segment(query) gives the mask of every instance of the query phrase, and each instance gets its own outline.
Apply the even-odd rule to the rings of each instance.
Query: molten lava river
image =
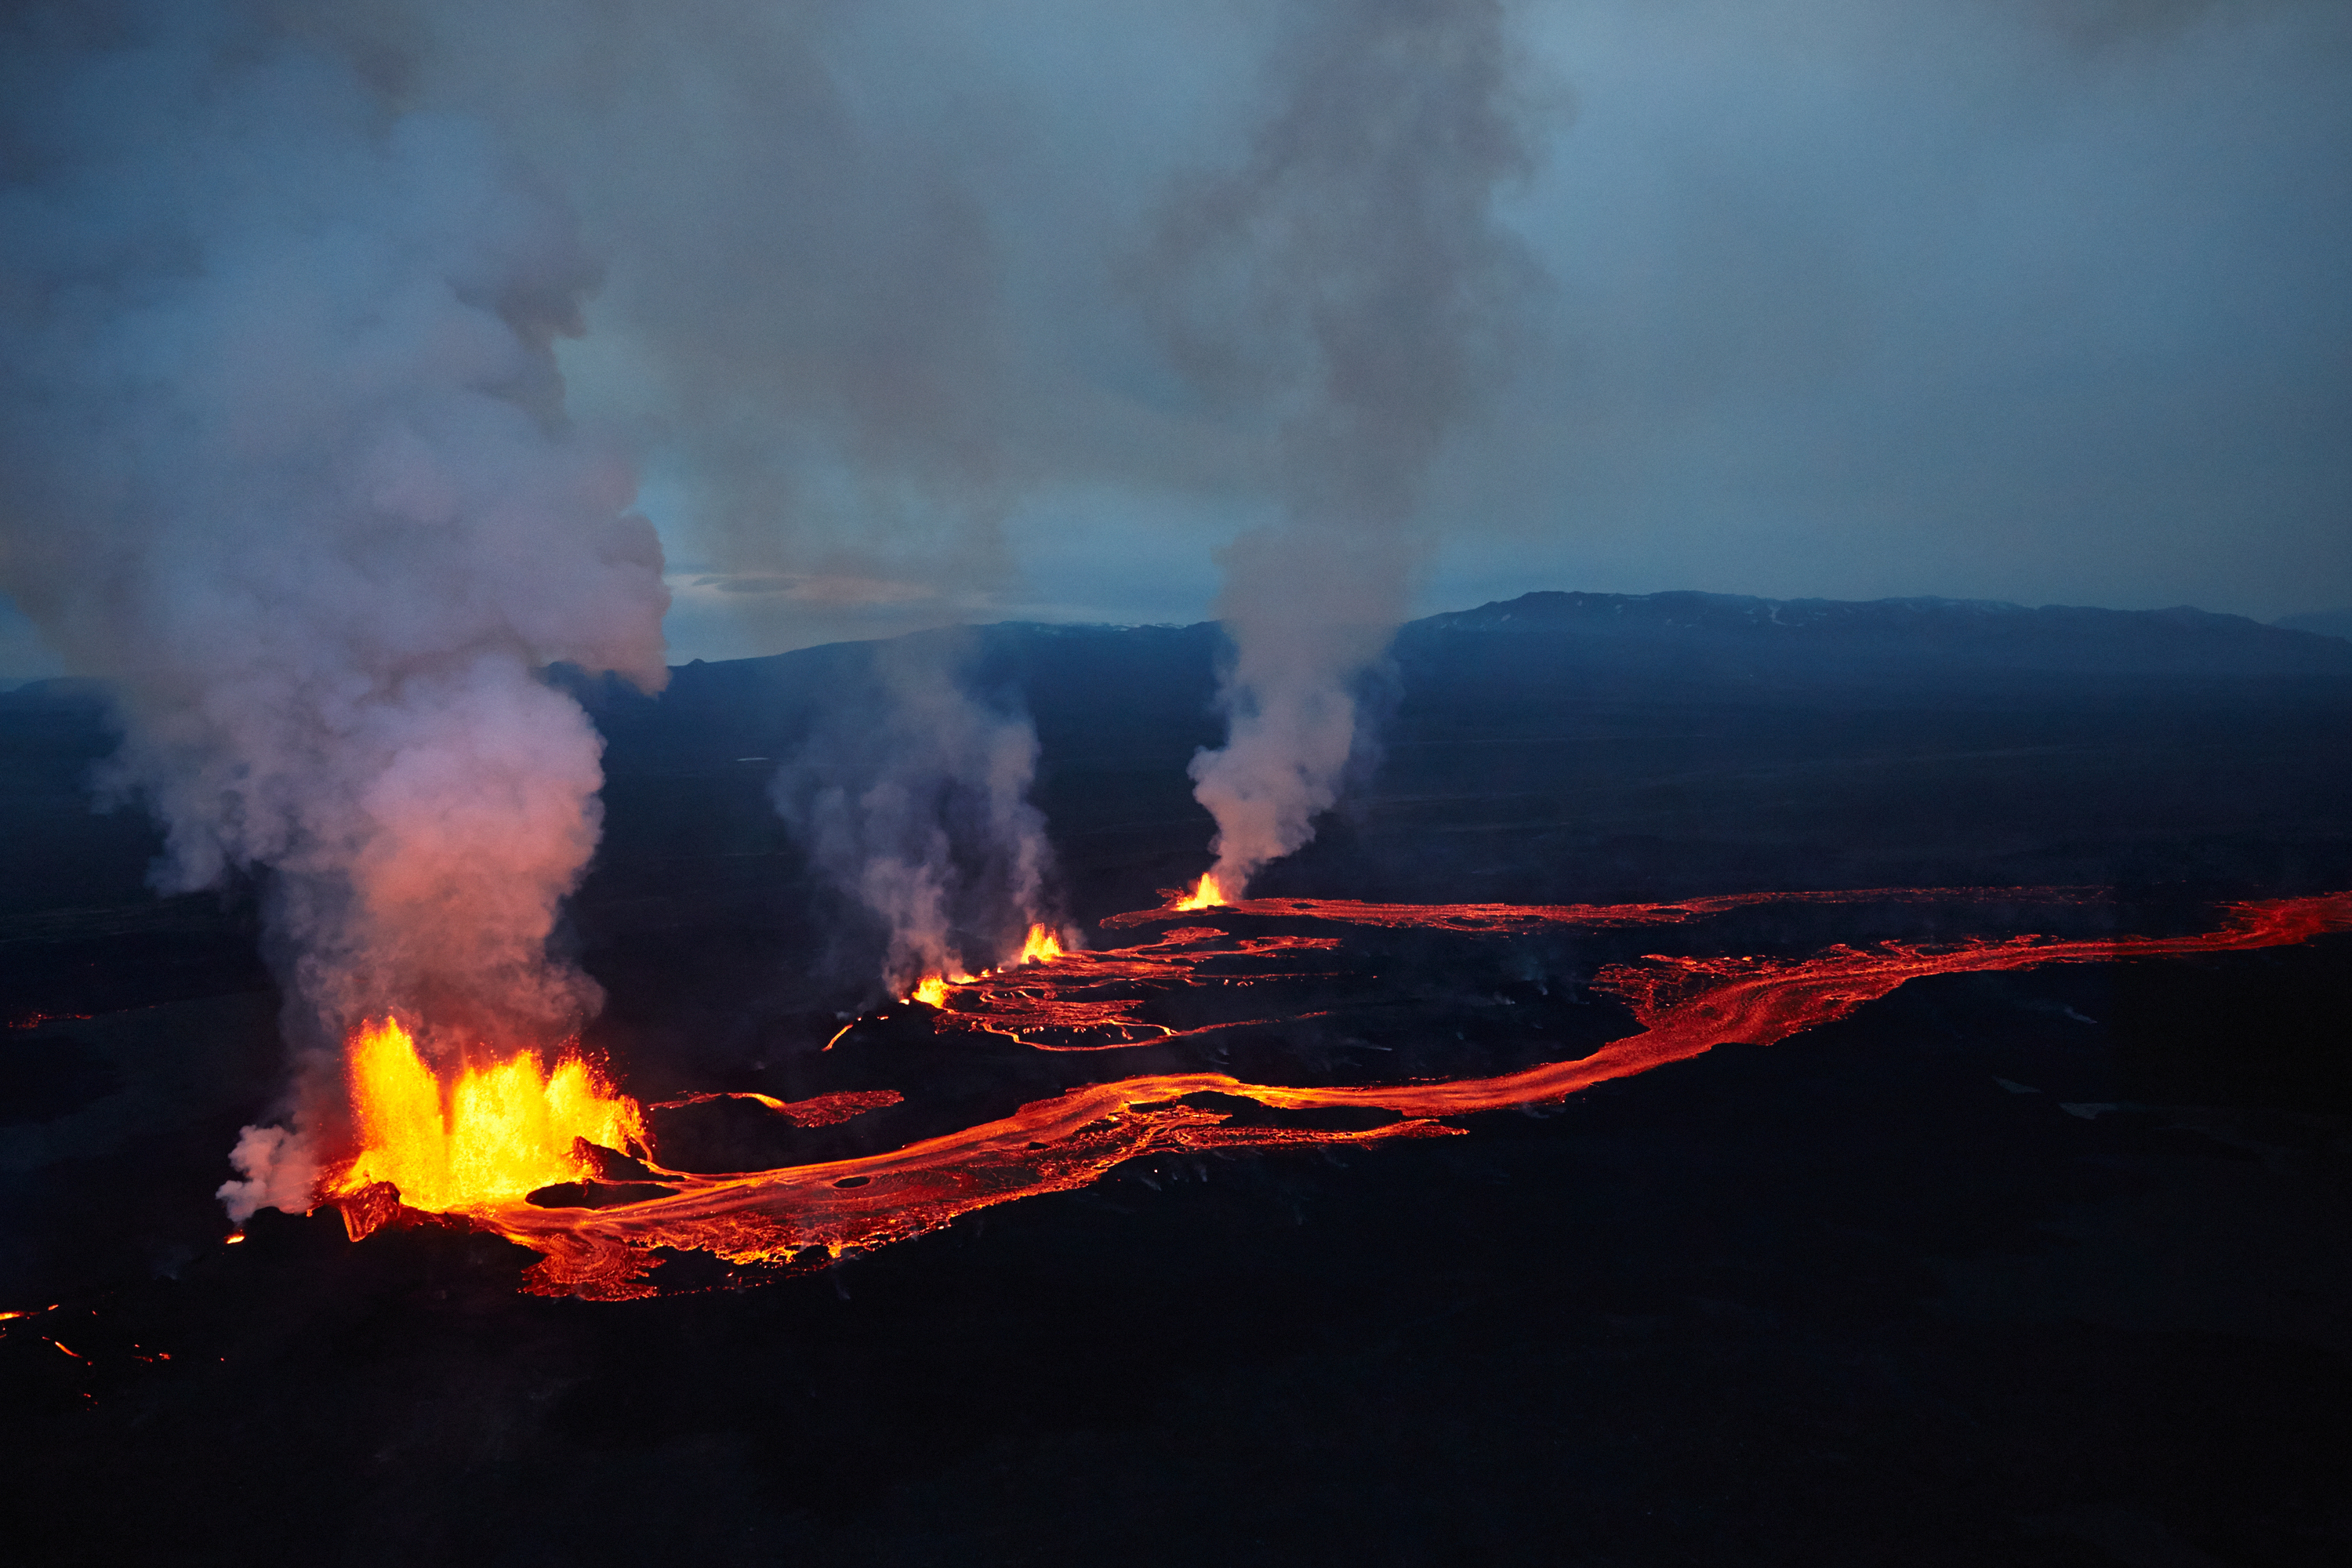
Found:
[[[348,1067],[360,1152],[329,1172],[320,1190],[358,1240],[385,1224],[464,1224],[497,1233],[541,1254],[524,1281],[533,1292],[610,1300],[660,1294],[665,1259],[700,1251],[749,1276],[797,1270],[913,1237],[985,1206],[1090,1184],[1118,1163],[1146,1154],[1461,1135],[1447,1118],[1548,1102],[1735,1041],[1761,1047],[1847,1015],[1917,977],[2273,947],[2352,928],[2352,893],[2227,905],[2200,928],[2171,934],[2112,935],[2113,911],[2095,890],[2014,889],[1759,894],[1631,906],[1398,905],[1267,899],[1223,905],[1207,886],[1164,907],[1104,921],[1119,946],[1071,952],[1043,929],[995,973],[925,979],[907,1002],[842,1028],[819,1059],[919,1086],[920,1065],[892,1045],[915,1029],[925,1050],[1021,1063],[1065,1088],[1000,1116],[881,1152],[716,1174],[664,1166],[648,1116],[714,1100],[749,1102],[793,1129],[824,1129],[905,1104],[896,1088],[847,1089],[791,1102],[754,1094],[701,1095],[641,1107],[575,1052],[467,1069],[451,1083],[435,1076],[398,1023],[373,1023],[353,1037]],[[1880,938],[1866,947],[1820,940],[1860,926]],[[1260,1083],[1230,1070],[1236,1051],[1269,1079]],[[1282,1053],[1297,1037],[1325,1048]]]

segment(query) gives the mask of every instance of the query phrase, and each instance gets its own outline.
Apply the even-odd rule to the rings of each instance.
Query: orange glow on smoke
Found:
[[[1064,949],[1056,932],[1044,924],[1033,924],[1029,928],[1024,942],[1013,962],[1016,965],[1047,963],[1064,957]]]
[[[1203,873],[1194,891],[1182,897],[1168,907],[1176,911],[1191,911],[1227,906],[1230,901],[1224,895],[1214,873]]]
[[[1081,1085],[994,1120],[882,1152],[766,1171],[708,1175],[656,1169],[657,1195],[592,1208],[533,1206],[520,1201],[530,1188],[580,1177],[568,1161],[555,1173],[520,1178],[467,1218],[541,1255],[523,1283],[533,1293],[614,1300],[658,1294],[651,1275],[661,1249],[707,1252],[732,1264],[797,1269],[920,1235],[979,1208],[1090,1184],[1122,1162],[1155,1152],[1370,1143],[1464,1133],[1445,1118],[1556,1101],[1594,1085],[1702,1055],[1724,1041],[1766,1046],[1843,1016],[1920,977],[2253,950],[2352,930],[2352,892],[2231,905],[2217,928],[2173,936],[2073,940],[2029,934],[1826,948],[1805,957],[1649,957],[1601,969],[1591,988],[1623,1001],[1635,1028],[1586,1055],[1492,1076],[1358,1085],[1262,1085],[1214,1071],[1162,1071]],[[1202,923],[1176,928],[1130,948],[1076,954],[1043,972],[979,978],[940,1026],[998,1034],[1042,1050],[1116,1049],[1194,1033],[1143,1020],[1138,989],[1227,987],[1297,976],[1262,967],[1337,949],[1339,937],[1301,934],[1242,935]],[[2084,903],[2079,890],[2009,889],[1769,894],[1618,906],[1375,905],[1341,900],[1260,900],[1236,910],[1347,925],[1506,932],[1544,926],[1665,926],[1756,903]],[[388,1164],[349,1176],[332,1191],[354,1237],[398,1218],[398,1209],[450,1206],[417,1201]],[[1235,1120],[1236,1100],[1277,1111],[1338,1108],[1393,1112],[1397,1121],[1351,1131]],[[772,1107],[794,1121],[837,1121],[898,1101],[894,1091],[858,1091]],[[373,1045],[432,1089],[404,1036],[386,1031]],[[583,1134],[611,1148],[637,1131],[634,1101],[597,1100],[631,1117],[629,1131]],[[413,1110],[444,1143],[453,1142],[431,1098]],[[358,1189],[387,1179],[401,1183],[402,1203]],[[1166,918],[1165,910],[1107,920],[1113,928]]]
[[[467,1067],[446,1090],[399,1021],[363,1024],[347,1048],[352,1103],[362,1150],[328,1185],[331,1195],[356,1194],[381,1183],[397,1187],[402,1205],[427,1212],[475,1211],[520,1201],[537,1188],[595,1175],[575,1145],[580,1139],[615,1151],[647,1142],[642,1110],[635,1100],[617,1094],[584,1059],[567,1050],[547,1072],[529,1050],[488,1068]]]

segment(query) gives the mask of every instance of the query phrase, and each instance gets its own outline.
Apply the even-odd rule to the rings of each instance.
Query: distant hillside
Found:
[[[2280,627],[2345,639],[2352,639],[2352,608],[2341,608],[2334,610],[2310,613],[2283,617],[2272,624]]]
[[[1858,602],[1682,593],[1629,595],[1546,591],[1410,622],[1397,634],[1393,662],[1405,691],[1433,698],[1450,684],[1561,680],[1637,686],[1898,690],[2122,681],[2192,689],[2201,683],[2352,681],[2352,641],[2322,632],[2352,612],[2300,616],[2275,626],[2185,606],[2144,612],[1921,597]],[[621,680],[555,666],[549,678],[583,701],[625,761],[640,743],[679,759],[758,754],[803,731],[820,711],[886,700],[877,663],[890,649],[918,664],[952,666],[973,690],[1000,693],[1077,744],[1166,726],[1187,734],[1199,727],[1223,641],[1215,626],[1077,626],[1010,622],[919,633],[886,642],[836,643],[762,658],[674,666],[667,691],[649,699]],[[107,689],[98,681],[60,678],[0,692],[0,712],[58,712],[101,706]]]
[[[1394,669],[1407,702],[1494,698],[1507,689],[1574,688],[1591,691],[1809,695],[1831,700],[1841,690],[1883,699],[2125,686],[2189,695],[2218,681],[2229,695],[2352,684],[2352,643],[2187,607],[2140,612],[1924,598],[1858,602],[1769,599],[1692,593],[1627,595],[1541,592],[1408,623],[1394,642]],[[1031,710],[1049,752],[1130,746],[1182,756],[1218,736],[1208,711],[1222,639],[1213,622],[1181,627],[1007,624],[924,632],[888,642],[832,644],[770,657],[680,666],[657,700],[614,679],[554,673],[591,710],[613,744],[608,762],[622,772],[770,755],[804,731],[818,714],[886,701],[877,660],[888,656],[953,667],[971,689]]]
[[[1831,700],[1842,689],[1880,697],[2127,686],[2190,695],[2217,682],[2230,693],[2352,683],[2352,644],[2340,637],[2185,607],[2139,612],[1927,598],[1853,602],[1679,593],[1633,595],[1542,592],[1408,623],[1395,639],[1393,669],[1407,702],[1486,699],[1517,687],[1610,692],[1805,694]],[[1011,622],[673,668],[667,690],[650,699],[621,680],[557,666],[549,677],[586,705],[612,744],[607,762],[619,770],[656,772],[770,755],[802,736],[817,717],[886,702],[883,661],[952,668],[968,688],[1034,713],[1048,750],[1168,752],[1214,742],[1220,727],[1208,711],[1222,638],[1213,622],[1181,627],[1075,626]],[[59,714],[101,708],[106,689],[97,681],[53,679],[0,693],[0,713]]]
[[[577,696],[608,740],[607,772],[667,768],[775,755],[824,715],[853,715],[889,701],[884,661],[952,672],[961,687],[1035,715],[1044,744],[1091,750],[1161,741],[1189,757],[1191,745],[1213,742],[1206,723],[1218,638],[1216,626],[1123,627],[1006,623],[988,626],[945,628],[884,641],[833,644],[761,658],[674,666],[667,690],[649,699],[615,677],[589,678],[559,667],[550,677]]]
[[[2140,612],[1927,598],[1870,601],[1780,600],[1693,593],[1666,593],[1642,596],[1544,592],[1411,623],[1399,637],[1400,658],[1478,638],[1496,639],[1503,658],[1525,658],[1533,647],[1597,665],[1696,678],[1799,679],[1873,685],[1992,673],[2147,677],[2352,677],[2352,647],[2335,638],[2186,607]]]
[[[1408,624],[1369,686],[1376,718],[1361,773],[1312,847],[1267,872],[1266,889],[1379,898],[1575,901],[1768,889],[2005,882],[2204,886],[2302,890],[2352,885],[2352,642],[2189,609],[2130,612],[1919,599],[1864,603],[1542,593]],[[815,877],[767,797],[778,766],[823,730],[853,737],[890,702],[890,679],[946,679],[1034,721],[1041,751],[1033,798],[1049,820],[1069,911],[1083,918],[1139,907],[1199,873],[1213,825],[1193,797],[1186,763],[1224,735],[1213,700],[1223,636],[1214,625],[1125,627],[1009,623],[677,668],[659,696],[558,667],[548,679],[579,696],[606,740],[603,844],[572,909],[584,961],[617,997],[648,997],[640,1026],[673,1009],[680,977],[742,963],[800,974],[841,943],[856,971],[857,922]],[[90,814],[90,768],[117,741],[96,687],[44,681],[0,696],[0,921],[58,909],[147,910],[143,873],[160,841],[143,813]],[[185,965],[146,967],[178,987],[256,984],[249,914],[218,914]],[[43,938],[0,952],[0,987],[76,973],[84,958]]]

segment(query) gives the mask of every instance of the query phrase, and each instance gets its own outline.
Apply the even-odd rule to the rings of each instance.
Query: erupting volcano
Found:
[[[1842,916],[1865,906],[1967,920],[1984,929],[1951,940],[1832,943],[1807,953],[1650,953],[1599,967],[1588,988],[1623,1005],[1638,1027],[1580,1055],[1543,1058],[1508,1072],[1363,1082],[1260,1083],[1215,1070],[1153,1071],[1081,1084],[1005,1116],[879,1153],[749,1173],[699,1173],[663,1167],[642,1110],[570,1053],[545,1073],[530,1056],[465,1072],[444,1091],[396,1021],[369,1026],[352,1042],[353,1106],[364,1148],[320,1194],[341,1209],[355,1239],[405,1215],[450,1214],[541,1253],[526,1283],[533,1292],[614,1300],[659,1293],[661,1258],[699,1250],[751,1271],[788,1271],[916,1236],[978,1208],[1089,1184],[1119,1163],[1151,1152],[1357,1143],[1462,1133],[1443,1119],[1543,1102],[1735,1042],[1763,1046],[1845,1016],[1917,977],[2273,947],[2352,928],[2352,893],[2234,904],[2212,928],[2179,935],[2071,937],[2014,928],[2021,912],[2077,926],[2102,900],[2086,890],[1998,889],[1761,894],[1631,905],[1403,905],[1281,898],[1223,906],[1219,923],[1182,925],[1122,949],[1051,953],[1034,930],[1022,963],[924,994],[940,1041],[996,1039],[1043,1052],[1115,1053],[1264,1032],[1380,1004],[1381,975],[1350,965],[1350,929],[1486,942],[1544,932],[1693,927],[1774,906]],[[825,1097],[818,1121],[835,1121],[899,1102],[895,1091]],[[1200,912],[1182,907],[1113,917],[1113,930]],[[750,1096],[800,1125],[800,1106]],[[1299,1112],[1349,1112],[1354,1124],[1336,1127]],[[1240,992],[1240,1009],[1213,1005]]]

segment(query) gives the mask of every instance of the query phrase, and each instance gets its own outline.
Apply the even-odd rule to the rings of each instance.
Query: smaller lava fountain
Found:
[[[967,984],[977,977],[960,973],[954,976],[940,974],[926,975],[919,980],[908,994],[908,1000],[936,1008],[944,1006],[949,987],[952,984]]]
[[[1051,962],[1065,957],[1065,948],[1057,933],[1045,924],[1033,924],[1029,928],[1022,948],[1011,963],[1015,966]]]
[[[1212,871],[1203,874],[1192,892],[1181,894],[1168,907],[1171,911],[1187,912],[1227,906],[1231,901],[1225,895],[1215,874]]]
[[[1052,928],[1040,922],[1029,925],[1021,949],[998,968],[1006,970],[1055,961],[1066,955],[1061,938]],[[932,973],[921,976],[905,999],[935,1008],[944,1008],[950,988],[976,984],[1000,970],[983,970],[977,974],[960,971],[954,974]]]

